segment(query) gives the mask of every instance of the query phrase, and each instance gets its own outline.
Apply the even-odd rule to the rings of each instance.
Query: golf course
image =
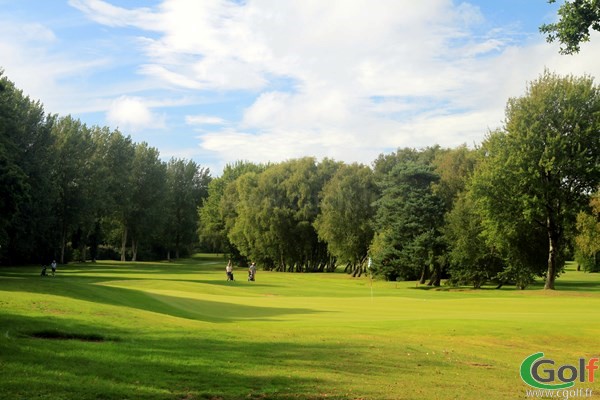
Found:
[[[598,356],[600,281],[597,275],[577,271],[572,263],[557,280],[557,291],[545,291],[541,280],[525,290],[485,287],[481,289],[419,286],[414,282],[390,282],[352,277],[342,272],[313,274],[258,271],[255,282],[248,282],[245,269],[234,269],[235,282],[225,281],[225,260],[222,256],[198,254],[188,260],[146,263],[103,261],[59,266],[56,276],[41,277],[39,267],[0,268],[0,397],[4,399],[426,399],[518,399],[532,397],[518,370],[525,357],[541,351],[559,366]],[[597,383],[576,381],[576,388],[592,389],[591,399],[600,393]]]

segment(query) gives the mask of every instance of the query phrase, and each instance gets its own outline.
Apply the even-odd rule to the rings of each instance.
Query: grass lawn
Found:
[[[526,356],[540,351],[560,365],[577,363],[580,357],[588,358],[599,355],[600,331],[600,276],[570,269],[556,281],[557,291],[543,291],[541,282],[525,292],[511,288],[479,290],[417,287],[414,282],[372,282],[367,278],[352,278],[343,273],[319,274],[272,273],[258,270],[256,282],[246,282],[246,271],[236,270],[236,282],[225,281],[225,260],[214,256],[198,255],[192,259],[169,263],[138,263],[102,262],[59,266],[57,277],[39,277],[39,267],[0,268],[0,399],[434,399],[524,399],[528,388],[519,377],[519,366]],[[576,382],[576,388],[593,388],[595,398],[600,398],[600,384]]]

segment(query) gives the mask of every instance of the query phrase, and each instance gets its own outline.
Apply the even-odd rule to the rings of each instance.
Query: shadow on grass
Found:
[[[6,398],[17,399],[207,399],[217,400],[250,399],[296,400],[301,399],[339,399],[346,398],[327,389],[335,386],[335,382],[328,382],[321,378],[324,372],[337,368],[352,370],[358,366],[331,359],[332,344],[302,344],[286,342],[261,342],[250,339],[228,338],[219,339],[188,335],[161,337],[145,335],[141,332],[117,332],[124,340],[107,342],[61,341],[29,338],[26,334],[41,329],[58,330],[67,323],[74,336],[96,331],[101,335],[115,335],[110,329],[73,323],[52,317],[29,317],[0,314],[0,325],[11,328],[0,337],[0,362],[3,370],[0,391]]]
[[[560,280],[560,278],[555,281],[555,286],[557,290],[574,291],[579,291],[600,292],[600,281],[592,282],[594,281],[574,281]]]
[[[439,287],[424,285],[407,286],[408,289],[427,291],[454,292],[470,292],[485,291],[483,292],[498,291],[508,292],[537,291],[544,290],[544,280],[539,278],[524,290],[518,288],[513,284],[505,284],[498,288],[496,284],[490,285],[486,285],[476,289],[471,286],[453,286],[443,285]],[[558,277],[555,281],[555,290],[560,291],[595,292],[600,292],[600,274],[598,274],[595,281],[589,280],[595,277],[586,276],[588,280],[578,279],[571,276],[567,278],[562,276]]]
[[[513,291],[518,290],[515,286],[505,285],[500,288],[497,287],[497,285],[491,286],[483,286],[479,288],[475,288],[472,286],[450,286],[446,285],[438,286],[418,285],[420,286],[408,287],[408,289],[417,290],[427,291],[446,292],[465,292],[488,291]]]
[[[68,297],[68,298],[102,304],[130,308],[182,318],[201,321],[219,323],[226,323],[240,321],[256,321],[275,320],[282,317],[297,314],[311,314],[319,312],[306,308],[288,308],[255,306],[250,304],[240,304],[207,300],[188,297],[181,297],[149,292],[141,290],[110,286],[101,284],[107,281],[114,281],[114,277],[107,278],[82,276],[66,280],[49,277],[34,277],[28,276],[27,279],[6,279],[0,282],[0,290],[8,292],[24,292]],[[211,284],[227,284],[227,282],[206,281]],[[124,278],[124,280],[136,278]]]

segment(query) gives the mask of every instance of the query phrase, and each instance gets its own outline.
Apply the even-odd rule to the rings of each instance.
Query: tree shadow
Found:
[[[555,282],[555,287],[557,290],[572,291],[600,292],[600,281],[595,282],[589,281],[569,281],[557,279]]]
[[[67,297],[72,299],[92,302],[102,304],[125,307],[193,320],[218,323],[226,323],[238,321],[256,321],[275,320],[282,317],[297,314],[313,314],[321,311],[305,308],[262,307],[249,304],[240,304],[187,297],[181,297],[107,285],[102,283],[114,281],[114,277],[82,276],[66,280],[49,277],[33,277],[29,275],[21,279],[6,279],[2,282],[1,289],[8,292],[26,292]],[[123,277],[118,280],[137,280],[137,278]],[[214,281],[206,281],[211,284],[222,284]],[[199,284],[198,293],[202,290]]]
[[[13,398],[144,399],[271,399],[275,400],[328,399],[346,398],[327,391],[332,384],[318,376],[334,367],[331,358],[332,344],[303,344],[287,342],[265,342],[235,338],[216,339],[191,336],[148,336],[134,330],[128,332],[109,329],[52,317],[30,317],[0,314],[2,325],[10,328],[0,340],[0,352],[3,356],[3,377],[0,390]],[[100,342],[66,341],[32,338],[27,334],[37,329],[63,329],[66,323],[73,333],[99,332],[120,339]],[[301,378],[292,372],[305,369],[307,364],[315,370]],[[348,372],[355,372],[356,366],[347,365]]]

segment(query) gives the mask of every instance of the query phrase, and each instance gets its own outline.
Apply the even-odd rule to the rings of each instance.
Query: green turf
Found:
[[[414,282],[371,282],[367,277],[352,278],[343,273],[311,274],[258,272],[256,282],[246,282],[246,272],[238,269],[235,282],[225,282],[224,259],[200,254],[189,261],[166,263],[132,263],[102,262],[61,266],[56,277],[39,277],[39,268],[0,268],[0,399],[462,399],[526,399],[526,386],[519,377],[519,365],[527,355],[541,351],[560,365],[599,355],[600,276],[568,269],[557,281],[557,292],[543,291],[541,282],[525,292],[509,288],[480,290],[418,287]],[[598,383],[577,383],[577,388],[591,388],[600,395]]]

